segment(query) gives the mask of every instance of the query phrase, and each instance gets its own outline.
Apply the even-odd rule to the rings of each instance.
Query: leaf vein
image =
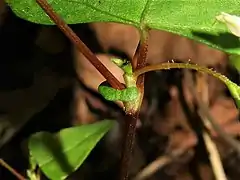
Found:
[[[144,23],[146,14],[148,11],[148,9],[150,5],[152,0],[147,0],[143,10],[140,17],[140,24],[141,28],[144,28],[145,24],[145,21]]]
[[[118,16],[114,14],[108,12],[100,9],[86,2],[81,2],[81,4],[87,6],[85,7],[89,7],[94,10],[97,11],[102,12],[100,13],[105,14],[119,19],[125,22],[128,22],[130,24],[134,24],[136,26],[140,25],[138,24],[140,23],[129,19],[123,18],[120,16]],[[73,0],[69,0],[69,1],[74,3],[78,3],[78,2]]]

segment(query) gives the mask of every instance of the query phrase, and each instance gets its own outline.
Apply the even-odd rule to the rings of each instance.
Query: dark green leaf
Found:
[[[216,22],[215,17],[222,12],[224,12],[235,15],[240,15],[240,0],[158,0],[88,0],[48,0],[48,1],[54,9],[67,23],[71,24],[93,22],[118,22],[132,25],[140,29],[147,26],[151,28],[164,30],[178,34],[198,41],[206,44],[212,47],[222,50],[231,54],[240,54],[240,43],[239,39],[230,33],[224,24]],[[52,22],[36,3],[35,0],[7,0],[7,1],[15,13],[22,18],[36,23],[47,24],[52,24]]]
[[[57,134],[53,135],[47,132],[40,132],[35,134],[30,138],[29,143],[29,149],[33,159],[34,159],[42,170],[50,179],[55,180],[65,179],[68,175],[77,169],[83,162],[97,143],[103,136],[112,126],[115,121],[105,120],[97,123],[64,129]]]

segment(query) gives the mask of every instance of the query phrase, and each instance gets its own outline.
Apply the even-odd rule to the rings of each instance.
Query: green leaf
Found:
[[[41,132],[37,133],[30,137],[29,144],[29,149],[32,156],[42,170],[50,179],[55,180],[65,179],[68,175],[77,169],[83,162],[97,143],[103,136],[112,126],[115,122],[110,120],[105,120],[92,124],[84,125],[76,127],[67,128],[62,130],[57,134],[53,135],[47,132]]]
[[[227,86],[231,94],[235,101],[238,108],[239,110],[240,108],[240,86],[239,86],[233,82],[229,80],[228,79],[225,83]]]
[[[234,66],[240,73],[240,56],[238,55],[230,55],[229,57],[229,61],[232,66]]]
[[[129,24],[141,29],[147,27],[155,29],[159,29],[175,33],[195,40],[206,44],[210,46],[224,51],[231,54],[240,54],[240,42],[238,38],[230,33],[228,29],[224,24],[217,22],[215,18],[222,12],[228,13],[234,15],[240,15],[240,0],[134,0],[136,1],[128,0],[48,0],[49,3],[53,8],[66,22],[70,24],[94,22],[115,22]],[[34,0],[6,0],[16,14],[20,17],[29,21],[42,24],[52,24],[52,22]]]

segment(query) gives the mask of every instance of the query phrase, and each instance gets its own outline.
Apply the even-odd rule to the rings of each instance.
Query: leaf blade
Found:
[[[136,4],[134,3],[127,8],[126,1],[122,0],[117,3],[113,1],[109,0],[101,0],[100,2],[95,0],[49,0],[47,1],[56,12],[69,24],[83,23],[103,21],[108,21],[125,23],[135,25],[140,22],[140,17],[141,13],[144,8],[143,4],[141,3]],[[49,25],[54,23],[50,19],[39,6],[34,0],[27,0],[23,1],[15,0],[6,0],[14,12],[20,17],[29,21],[37,23]],[[135,9],[132,9],[133,4],[135,7]],[[127,16],[130,12],[131,16]],[[124,6],[126,9],[122,10]],[[82,13],[85,16],[81,16]]]
[[[159,29],[174,33],[194,40],[208,45],[209,46],[226,52],[232,54],[240,54],[240,42],[238,38],[233,35],[229,33],[228,29],[221,23],[217,23],[215,17],[223,11],[230,12],[235,12],[236,14],[240,14],[240,1],[233,0],[229,1],[225,0],[217,0],[207,1],[203,0],[185,1],[184,0],[178,1],[154,1],[154,3],[151,3],[149,7],[149,12],[145,19],[145,23],[150,27],[155,29]],[[153,8],[155,7],[162,7],[160,8]],[[227,42],[231,40],[231,43]]]
[[[228,89],[230,92],[233,98],[234,99],[238,109],[240,109],[240,86],[239,86],[233,82],[229,80],[230,81],[225,82],[226,86],[227,84]]]
[[[67,128],[62,130],[53,137],[52,134],[45,132],[41,132],[34,135],[30,138],[29,143],[29,148],[32,156],[37,162],[39,166],[43,171],[50,179],[57,180],[66,178],[69,174],[76,170],[83,162],[97,143],[103,136],[112,126],[115,121],[106,120],[100,122],[88,125],[84,125],[77,127]]]
[[[215,17],[222,12],[238,15],[240,15],[240,0],[213,0],[209,1],[205,0],[154,0],[98,0],[100,1],[92,0],[48,0],[49,3],[58,14],[69,24],[96,22],[115,22],[129,24],[141,29],[146,27],[168,31],[206,44],[212,47],[226,52],[232,54],[240,54],[240,42],[238,38],[231,34],[225,26],[220,23],[216,23]],[[20,17],[29,20],[29,21],[44,24],[52,24],[51,20],[43,12],[34,0],[7,0],[7,1],[15,13]]]

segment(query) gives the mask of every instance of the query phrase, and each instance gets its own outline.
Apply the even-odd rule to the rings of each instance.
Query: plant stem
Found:
[[[133,72],[137,69],[139,69],[146,66],[146,60],[148,49],[148,44],[149,30],[148,28],[142,28],[138,31],[140,31],[140,39],[134,55],[131,62],[132,68],[133,68]]]
[[[139,41],[139,42],[136,49],[135,53],[131,61],[131,65],[132,65],[133,72],[136,70],[138,58],[139,52],[138,54],[140,46],[141,42],[140,44],[141,41]]]
[[[26,178],[24,177],[15,170],[2,159],[0,159],[0,165],[4,167],[9,171],[16,177],[18,178],[16,179],[22,180],[26,180]]]
[[[148,36],[146,36],[140,45],[138,50],[139,50],[137,61],[137,65],[133,72],[136,72],[134,71],[139,70],[145,67],[146,67],[147,54],[148,50]],[[137,80],[137,87],[143,92],[141,92],[143,96],[144,90],[144,75],[140,76],[139,76]]]
[[[125,134],[122,153],[121,163],[120,180],[127,180],[128,178],[128,172],[130,168],[131,157],[132,155],[134,145],[136,128],[137,121],[141,106],[144,93],[144,75],[138,77],[137,82],[137,86],[140,91],[138,99],[135,101],[136,103],[133,108],[129,109],[129,111],[126,107],[126,113],[127,117],[125,123],[126,123]],[[135,53],[134,58],[138,57],[137,58],[137,64],[136,69],[138,69],[142,68],[146,66],[146,60],[148,48],[148,37],[144,36],[143,40],[141,40]],[[133,72],[135,70],[134,66],[133,68]],[[132,65],[134,64],[133,62]]]
[[[227,77],[211,69],[206,68],[208,67],[200,66],[195,64],[183,63],[176,63],[172,62],[174,63],[165,63],[154,65],[146,66],[134,72],[135,79],[136,78],[140,75],[150,71],[153,71],[167,69],[172,69],[176,68],[181,69],[192,69],[209,74],[217,78],[226,84],[228,84],[230,81]],[[202,104],[200,100],[198,100],[201,112],[205,114],[208,120],[216,132],[230,145],[238,152],[240,152],[240,147],[238,142],[233,138],[224,132],[221,128],[213,119],[209,113],[206,107]]]
[[[133,150],[135,138],[136,125],[137,121],[138,114],[134,114],[136,113],[130,115],[128,114],[127,113],[125,120],[124,133],[125,135],[123,141],[122,155],[121,159],[120,176],[120,180],[127,180],[128,178],[128,174],[130,167],[131,158]]]
[[[173,63],[164,63],[153,65],[146,66],[142,68],[137,70],[134,72],[134,76],[137,77],[147,72],[152,71],[161,70],[178,69],[190,69],[197,70],[197,71],[209,74],[215,77],[220,80],[226,84],[230,81],[227,77],[213,70],[206,67],[195,64],[185,63],[177,63],[171,62]]]
[[[207,68],[207,67],[200,66],[195,64],[183,63],[161,63],[163,64],[151,65],[147,66],[134,72],[134,76],[137,77],[142,74],[147,72],[152,71],[167,69],[177,68],[188,69],[192,69],[209,74],[217,78],[226,84],[230,81],[227,77],[217,72]],[[201,101],[202,100],[198,100],[200,111],[206,115],[207,119],[210,123],[214,129],[219,135],[222,138],[238,152],[240,152],[240,146],[238,142],[233,138],[223,131],[221,128],[214,120],[211,116],[207,109]]]
[[[124,89],[124,87],[116,78],[101,62],[92,52],[81,40],[73,31],[54,11],[52,7],[48,4],[46,0],[36,0],[39,5],[46,13],[59,28],[70,40],[78,49],[91,63],[103,76],[112,87],[116,89]]]

